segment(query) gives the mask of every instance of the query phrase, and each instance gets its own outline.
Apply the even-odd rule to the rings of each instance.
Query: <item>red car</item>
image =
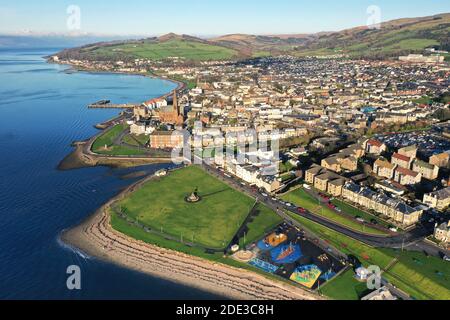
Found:
[[[298,212],[301,214],[305,214],[306,213],[306,209],[300,207],[299,209],[298,207]]]
[[[334,210],[336,207],[336,206],[331,203],[328,203],[327,205],[329,208]]]

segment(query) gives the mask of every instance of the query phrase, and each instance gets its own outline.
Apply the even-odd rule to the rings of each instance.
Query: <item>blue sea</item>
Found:
[[[97,132],[93,126],[114,116],[119,112],[112,110],[88,110],[87,105],[97,100],[108,99],[114,103],[139,102],[161,95],[175,88],[172,82],[136,76],[110,74],[70,73],[65,71],[70,67],[45,63],[43,57],[61,50],[57,49],[0,49],[0,299],[218,299],[222,297],[128,270],[88,257],[62,245],[57,239],[61,231],[80,223],[109,199],[135,181],[122,178],[133,170],[146,170],[149,174],[167,165],[157,165],[127,170],[102,167],[81,169],[70,171],[57,171],[57,165],[71,150],[71,142],[88,138]],[[71,291],[66,288],[67,268],[71,265],[78,265],[81,269],[81,291]]]

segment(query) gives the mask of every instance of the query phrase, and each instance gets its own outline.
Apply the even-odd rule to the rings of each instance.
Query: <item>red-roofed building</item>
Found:
[[[422,178],[422,174],[413,171],[405,168],[399,167],[397,167],[395,171],[394,181],[398,182],[402,185],[414,185],[420,183]]]
[[[374,139],[369,139],[365,144],[365,151],[370,154],[372,154],[379,155],[387,150],[387,146],[383,143],[379,141]]]
[[[155,109],[167,106],[168,104],[166,100],[165,99],[161,99],[157,98],[156,99],[152,99],[147,101],[143,103],[143,105],[150,109]]]
[[[396,153],[392,156],[391,163],[393,164],[403,168],[410,169],[413,159],[404,155],[398,154],[400,153]]]

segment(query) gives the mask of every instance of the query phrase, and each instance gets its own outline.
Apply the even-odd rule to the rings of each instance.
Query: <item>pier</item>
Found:
[[[94,104],[89,104],[88,107],[90,109],[131,109],[141,106],[138,104],[133,104],[129,103],[125,104],[120,104],[102,103],[92,103]]]

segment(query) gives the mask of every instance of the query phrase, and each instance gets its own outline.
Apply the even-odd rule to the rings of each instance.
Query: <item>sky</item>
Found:
[[[335,31],[367,24],[378,13],[367,14],[368,7],[375,5],[379,7],[379,16],[382,22],[398,18],[426,16],[450,11],[450,0],[339,0],[306,1],[302,0],[131,0],[38,0],[0,0],[0,34],[32,32],[37,33],[68,33],[77,34],[88,33],[106,35],[159,35],[171,32],[200,36],[219,35],[235,33],[266,34],[311,33],[326,31]]]

